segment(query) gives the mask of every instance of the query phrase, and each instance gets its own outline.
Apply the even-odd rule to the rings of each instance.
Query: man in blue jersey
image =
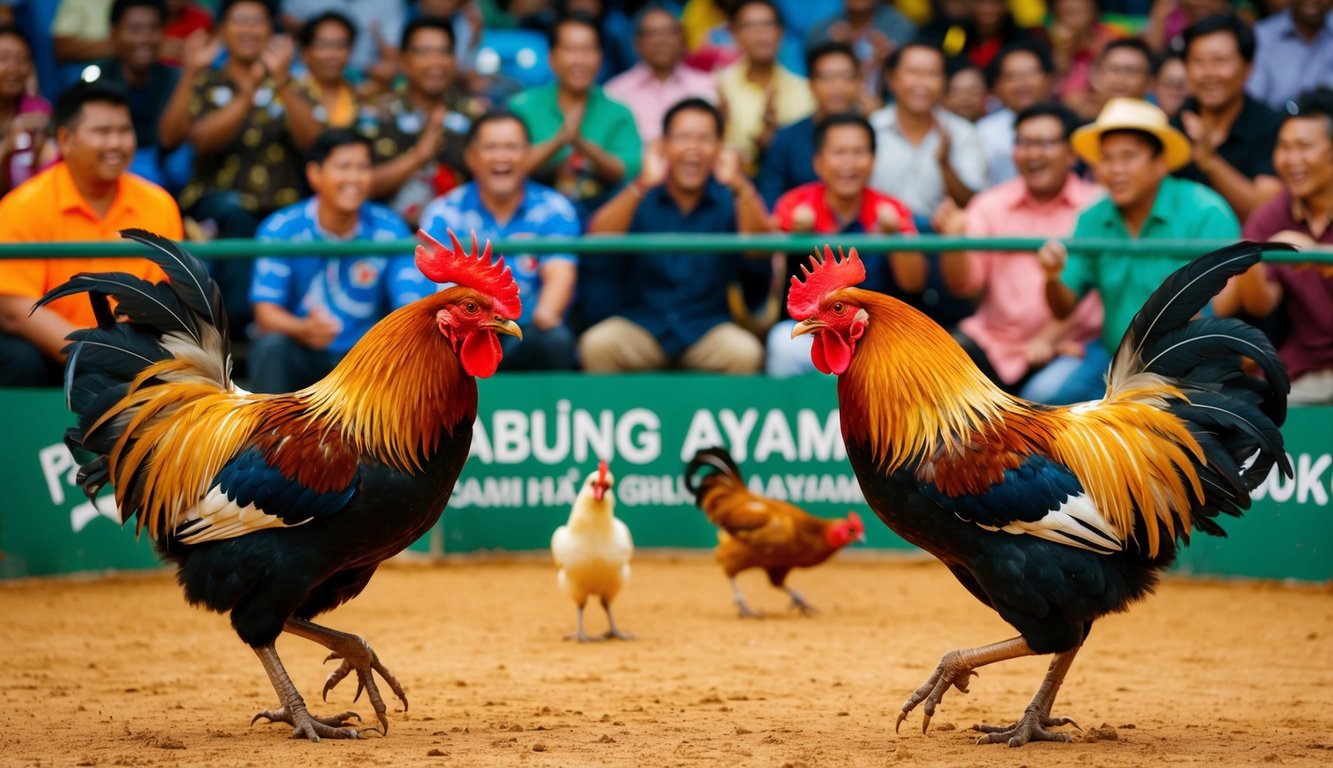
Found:
[[[516,114],[498,109],[474,119],[467,137],[464,156],[472,181],[431,202],[422,212],[421,227],[441,241],[450,227],[457,233],[476,232],[478,241],[556,236],[575,237],[581,232],[574,206],[555,190],[529,180],[522,166],[531,141],[525,124]],[[524,334],[521,344],[516,337],[503,337],[504,357],[499,370],[566,370],[574,368],[574,338],[564,319],[576,285],[577,258],[573,253],[527,254],[510,249],[502,253],[519,287],[523,312],[518,322]]]
[[[250,348],[250,390],[257,392],[287,392],[307,386],[327,375],[359,338],[388,312],[422,297],[435,287],[417,271],[410,255],[265,257],[256,260],[250,295],[259,334]],[[366,138],[348,129],[326,130],[309,149],[306,176],[316,195],[274,212],[259,227],[256,239],[289,242],[395,241],[410,236],[406,225],[390,208],[368,201],[371,183],[371,145]]]

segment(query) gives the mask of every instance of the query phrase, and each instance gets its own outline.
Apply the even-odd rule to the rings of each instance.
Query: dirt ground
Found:
[[[637,559],[633,581],[618,603],[617,620],[637,641],[579,645],[560,639],[573,627],[574,609],[557,594],[552,566],[537,560],[467,560],[385,567],[359,599],[324,618],[328,624],[364,635],[408,689],[410,713],[391,705],[389,737],[314,744],[289,740],[287,725],[249,726],[250,716],[277,701],[255,655],[235,638],[225,618],[186,606],[168,573],[86,580],[33,581],[0,587],[0,699],[8,718],[0,738],[0,765],[29,766],[883,766],[973,766],[1333,765],[1333,588],[1168,579],[1155,598],[1099,623],[1073,668],[1055,708],[1084,726],[1073,744],[1032,744],[1020,749],[974,745],[971,723],[1012,721],[1021,713],[1045,670],[1045,659],[1023,659],[983,669],[968,695],[949,694],[924,737],[917,712],[896,736],[892,724],[904,698],[951,648],[1000,640],[1014,633],[934,562],[847,556],[821,569],[797,573],[791,582],[823,611],[812,619],[795,616],[756,573],[741,577],[752,604],[770,613],[762,620],[737,620],[724,578],[703,555],[653,554]],[[370,707],[353,705],[347,681],[320,703],[323,653],[307,641],[288,637],[278,643],[285,662],[316,714]],[[605,628],[596,613],[588,629]]]

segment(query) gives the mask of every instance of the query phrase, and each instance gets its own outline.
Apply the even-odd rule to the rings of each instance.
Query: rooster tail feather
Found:
[[[38,301],[38,307],[62,297],[88,293],[99,324],[70,333],[64,382],[67,405],[79,417],[77,426],[69,430],[65,439],[81,465],[79,480],[86,494],[94,497],[111,478],[112,455],[123,455],[136,442],[125,434],[146,401],[144,389],[169,382],[203,382],[222,391],[231,388],[225,312],[222,308],[220,289],[211,281],[202,262],[188,255],[176,244],[141,230],[127,230],[121,234],[151,247],[149,258],[165,270],[171,282],[155,283],[124,273],[81,273],[46,294]],[[133,499],[121,498],[123,514],[136,508]],[[112,297],[117,303],[113,314],[109,301]]]
[[[699,475],[704,470],[710,470],[714,473],[729,477],[739,484],[743,484],[743,477],[740,469],[726,449],[720,446],[699,450],[687,465],[684,474],[686,488],[696,496],[696,504],[701,503],[706,475]]]
[[[1220,514],[1238,516],[1250,506],[1249,492],[1261,484],[1275,465],[1288,475],[1292,474],[1279,428],[1285,419],[1289,377],[1271,342],[1258,330],[1235,318],[1194,318],[1227,281],[1257,264],[1265,250],[1292,250],[1281,244],[1243,242],[1205,255],[1170,275],[1134,318],[1112,361],[1107,398],[1134,397],[1134,392],[1171,390],[1163,407],[1181,420],[1200,447],[1200,457],[1192,462],[1203,492],[1191,515],[1195,529],[1214,535],[1224,535],[1215,518]],[[1252,377],[1244,366],[1248,358],[1265,374],[1263,378]]]

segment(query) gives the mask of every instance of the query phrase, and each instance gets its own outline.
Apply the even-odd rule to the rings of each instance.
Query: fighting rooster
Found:
[[[147,530],[161,555],[175,562],[188,602],[229,614],[235,631],[257,654],[281,701],[254,718],[291,724],[293,738],[356,738],[351,712],[325,718],[311,715],[275,651],[275,639],[284,631],[326,646],[341,664],[325,681],[324,695],[353,671],[375,710],[381,734],[387,733],[386,707],[373,675],[379,674],[407,708],[406,694],[364,639],[312,623],[313,618],[360,594],[381,562],[402,550],[437,523],[468,455],[477,407],[476,377],[493,375],[502,357],[498,334],[519,335],[520,293],[502,258],[492,265],[489,252],[468,254],[451,232],[452,250],[422,234],[416,262],[427,278],[455,285],[392,313],[371,329],[326,378],[302,391],[280,395],[249,394],[231,382],[226,318],[219,291],[202,264],[174,243],[138,229],[121,234],[148,246],[171,282],[154,284],[120,273],[81,274],[43,297],[42,301],[87,292],[100,323],[70,335],[65,386],[69,406],[80,418],[65,439],[82,463],[79,480],[90,498],[111,482],[123,521],[137,515],[137,531]]]
[[[699,450],[686,467],[684,475],[686,487],[696,496],[696,503],[719,529],[716,556],[730,582],[740,618],[756,617],[746,602],[735,579],[736,575],[751,568],[763,568],[774,587],[790,595],[792,607],[806,615],[816,611],[797,591],[786,585],[786,579],[792,568],[817,566],[854,541],[864,541],[864,526],[860,516],[851,511],[845,520],[832,520],[815,517],[793,505],[753,494],[745,485],[739,468],[724,447]]]
[[[1069,740],[1068,734],[1047,730],[1073,721],[1050,715],[1056,693],[1095,620],[1147,595],[1193,529],[1220,536],[1219,513],[1239,516],[1275,463],[1291,474],[1278,428],[1285,418],[1288,378],[1271,345],[1261,333],[1235,319],[1191,319],[1228,280],[1259,261],[1264,245],[1243,243],[1203,256],[1170,276],[1139,311],[1113,357],[1104,399],[1060,409],[1016,400],[993,385],[939,326],[901,301],[853,287],[864,279],[864,268],[855,250],[840,260],[826,247],[824,260],[793,279],[787,305],[797,324],[792,335],[814,334],[813,363],[824,373],[837,375],[843,439],[865,496],[878,516],[902,537],[938,557],[970,592],[1017,629],[1020,636],[987,646],[948,652],[927,681],[907,698],[897,723],[924,702],[923,732],[949,687],[965,692],[977,667],[1021,656],[1054,653],[1047,675],[1021,720],[1006,726],[977,725],[983,743]],[[1267,379],[1246,376],[1241,356],[1257,362]]]
[[[633,554],[633,543],[629,528],[614,515],[615,502],[614,479],[606,461],[600,461],[597,470],[588,476],[573,505],[567,524],[556,529],[551,542],[552,554],[558,569],[557,579],[559,587],[577,606],[577,632],[567,637],[582,643],[592,640],[584,631],[584,609],[589,597],[596,596],[606,613],[609,629],[600,639],[630,640],[634,637],[617,629],[610,605],[630,577],[630,561]]]

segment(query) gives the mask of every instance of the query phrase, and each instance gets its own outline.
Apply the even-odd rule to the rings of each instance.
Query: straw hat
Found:
[[[1191,144],[1185,134],[1171,126],[1165,113],[1157,106],[1140,99],[1117,97],[1108,101],[1094,122],[1075,131],[1071,138],[1071,144],[1077,155],[1093,165],[1101,161],[1101,137],[1106,132],[1120,130],[1137,130],[1153,135],[1161,141],[1164,149],[1164,156],[1169,170],[1174,171],[1189,163],[1191,159]]]

